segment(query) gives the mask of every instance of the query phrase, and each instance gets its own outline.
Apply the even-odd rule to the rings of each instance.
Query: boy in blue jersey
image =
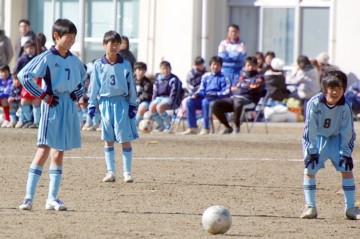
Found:
[[[99,104],[99,108],[101,116],[102,128],[102,132],[101,139],[105,141],[104,152],[107,169],[107,173],[102,182],[115,182],[116,176],[114,142],[118,142],[122,144],[123,171],[124,181],[128,183],[133,182],[131,171],[132,155],[132,149],[131,142],[139,137],[136,126],[135,118],[137,111],[137,96],[135,82],[130,62],[121,57],[118,53],[120,49],[121,41],[121,37],[116,31],[109,31],[104,34],[103,41],[103,46],[105,50],[105,55],[94,62],[93,70],[88,91],[88,109],[90,117],[93,118],[95,114],[97,104]]]
[[[185,135],[196,134],[198,129],[197,130],[196,117],[196,110],[202,110],[203,122],[203,127],[199,134],[200,135],[205,135],[210,133],[210,103],[214,101],[222,98],[229,97],[230,93],[230,79],[226,75],[221,72],[222,64],[222,58],[218,56],[213,56],[210,60],[209,64],[210,68],[210,72],[206,73],[202,76],[200,86],[197,92],[192,95],[188,101],[186,110],[187,114],[187,121],[188,129],[182,133]]]
[[[306,219],[317,218],[317,213],[315,196],[316,190],[316,180],[315,176],[319,169],[324,168],[326,159],[330,159],[336,170],[342,174],[342,187],[344,192],[345,204],[345,214],[346,218],[354,220],[360,219],[360,210],[355,205],[355,185],[352,171],[353,167],[353,160],[351,156],[353,151],[355,136],[351,107],[344,97],[344,92],[347,87],[347,76],[342,72],[333,68],[329,68],[325,72],[322,82],[322,92],[312,97],[307,104],[306,115],[306,120],[303,138],[303,148],[305,168],[304,173],[303,186],[306,203],[301,218]]]
[[[75,41],[77,30],[75,25],[69,19],[57,19],[52,26],[52,35],[55,45],[49,50],[36,57],[30,62],[19,72],[18,77],[23,85],[29,93],[42,99],[40,124],[39,125],[37,141],[37,150],[34,158],[30,166],[26,189],[26,195],[19,207],[20,210],[31,210],[37,184],[43,171],[43,166],[49,156],[51,160],[49,171],[49,191],[48,198],[46,202],[46,209],[51,210],[62,211],[67,209],[63,202],[57,197],[61,182],[64,151],[81,147],[81,139],[80,128],[76,105],[76,100],[82,96],[83,92],[83,86],[86,76],[86,72],[79,58],[69,51]],[[41,89],[33,79],[40,77],[44,80]]]
[[[183,94],[182,83],[178,77],[171,72],[171,64],[167,61],[162,61],[160,64],[160,73],[156,74],[155,77],[154,90],[152,100],[149,107],[149,112],[150,110],[152,118],[157,124],[157,131],[167,133],[171,133],[171,121],[169,116],[166,110],[174,110],[178,108],[181,102]]]

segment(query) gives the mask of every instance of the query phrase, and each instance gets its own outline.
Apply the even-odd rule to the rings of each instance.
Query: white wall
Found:
[[[138,60],[148,63],[148,73],[158,73],[160,60],[166,60],[170,62],[172,66],[172,72],[180,77],[180,79],[185,83],[187,72],[191,69],[195,57],[201,55],[201,40],[203,36],[201,35],[202,24],[201,20],[202,16],[202,0],[140,0],[140,28]],[[206,62],[212,56],[217,54],[217,48],[220,41],[225,38],[227,30],[228,20],[227,1],[221,0],[208,0],[208,33],[207,37]]]
[[[358,16],[360,8],[360,0],[337,0],[335,3],[335,31],[334,48],[334,52],[333,59],[329,59],[332,63],[340,67],[345,73],[349,75],[349,83],[353,82],[355,77],[359,79],[360,77],[360,63],[359,59],[360,55],[360,49],[359,45],[360,41],[360,29],[359,25]]]

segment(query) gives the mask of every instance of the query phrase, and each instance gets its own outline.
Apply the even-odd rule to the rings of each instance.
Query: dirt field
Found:
[[[134,158],[133,165],[133,174],[136,181],[132,184],[124,184],[121,177],[114,183],[103,183],[101,180],[106,172],[105,163],[103,159],[103,144],[100,140],[100,132],[83,132],[83,148],[66,152],[62,185],[59,196],[69,208],[67,212],[46,211],[45,206],[48,190],[48,163],[44,168],[43,175],[38,186],[32,211],[18,211],[17,206],[24,196],[29,165],[35,153],[36,130],[26,129],[0,129],[0,238],[183,238],[359,238],[360,221],[344,220],[343,205],[343,196],[336,193],[341,187],[341,179],[330,164],[318,174],[317,197],[319,220],[303,220],[299,219],[303,204],[302,179],[303,166],[301,149],[302,123],[295,124],[269,124],[269,134],[265,134],[263,125],[257,123],[252,134],[247,134],[244,128],[242,135],[223,135],[191,136],[155,134],[141,134],[141,138],[133,143]],[[215,203],[227,207],[232,215],[233,225],[225,235],[213,236],[204,231],[201,224],[201,217],[204,210]],[[360,148],[357,141],[354,154],[355,164],[355,176],[360,182]],[[117,168],[121,173],[121,152],[120,145],[116,145]],[[359,136],[360,124],[356,123],[356,130]]]

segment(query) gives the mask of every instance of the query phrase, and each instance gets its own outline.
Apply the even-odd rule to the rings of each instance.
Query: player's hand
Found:
[[[132,105],[129,106],[129,110],[128,114],[130,119],[132,119],[136,116],[137,112],[137,107]]]
[[[340,156],[339,166],[341,167],[344,162],[345,164],[345,170],[347,170],[351,171],[353,168],[353,160],[351,156],[347,156],[341,155]]]
[[[318,164],[319,160],[318,158],[318,154],[309,154],[305,157],[304,161],[305,167],[306,168],[310,165],[311,165],[313,170],[315,168],[315,164]]]
[[[70,98],[74,101],[78,101],[78,98],[75,92],[74,91],[70,93]]]
[[[88,113],[89,117],[92,119],[93,119],[95,115],[96,107],[94,106],[90,107],[89,106]]]
[[[43,92],[41,96],[40,95],[40,99],[49,105],[50,107],[54,107],[58,105],[59,104],[58,101],[59,97],[55,95],[51,95],[46,93],[47,92]]]

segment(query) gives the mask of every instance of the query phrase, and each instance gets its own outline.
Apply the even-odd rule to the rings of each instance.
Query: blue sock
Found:
[[[10,108],[9,113],[10,111],[10,118],[11,122],[16,122],[17,120],[16,114],[16,110],[14,108]]]
[[[100,125],[101,121],[101,118],[100,111],[97,109],[95,113],[95,115],[93,119],[94,124],[96,125]]]
[[[115,157],[114,146],[105,146],[104,149],[105,155],[105,159],[108,172],[109,171],[116,172],[115,163]]]
[[[131,173],[132,154],[132,147],[128,148],[124,148],[122,149],[123,159],[123,171],[124,173],[127,172]]]
[[[80,109],[78,109],[79,124],[82,125],[83,123],[83,111]]]
[[[31,164],[30,166],[27,183],[26,190],[26,194],[25,198],[32,199],[32,200],[34,199],[36,187],[42,173],[43,167]]]
[[[35,124],[39,125],[40,119],[40,112],[41,114],[40,106],[33,106],[33,112],[34,120],[34,124]]]
[[[143,120],[143,116],[141,116],[138,114],[137,113],[135,120],[136,118],[136,125],[138,126],[140,121]]]
[[[27,104],[23,105],[22,106],[22,110],[24,117],[24,122],[23,120],[24,124],[26,122],[30,122],[32,121],[32,117],[31,106]]]
[[[342,187],[344,192],[344,196],[345,200],[346,208],[351,208],[355,207],[355,187],[354,178],[342,178]]]
[[[164,124],[162,119],[158,113],[156,112],[154,113],[152,113],[152,117],[155,122],[157,123],[158,127],[163,128],[164,128]]]
[[[315,198],[316,188],[316,178],[304,178],[303,181],[303,186],[305,197],[306,204],[311,206],[315,208],[316,206]]]
[[[49,186],[48,200],[53,200],[57,198],[60,186],[62,175],[62,166],[50,165],[49,172],[49,179],[50,177]]]
[[[161,112],[160,116],[163,120],[165,123],[166,127],[170,127],[171,126],[171,122],[168,114],[166,111],[162,113]]]

